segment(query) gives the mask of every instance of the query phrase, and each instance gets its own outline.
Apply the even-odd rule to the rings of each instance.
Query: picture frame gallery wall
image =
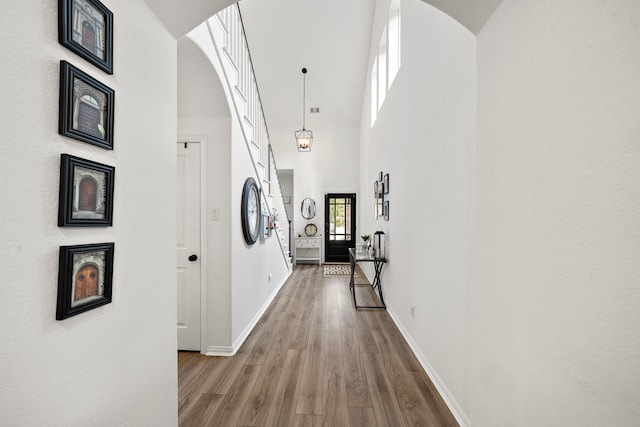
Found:
[[[65,60],[60,60],[60,78],[58,134],[106,150],[114,150],[114,115],[115,91],[89,72]],[[115,242],[91,242],[77,245],[60,245],[59,250],[58,285],[56,315],[56,320],[63,320],[112,302]],[[113,227],[115,166],[61,152],[58,215],[58,227]],[[98,0],[58,0],[58,40],[60,44],[103,72],[113,75],[113,36],[114,14]],[[87,231],[87,240],[92,235]]]

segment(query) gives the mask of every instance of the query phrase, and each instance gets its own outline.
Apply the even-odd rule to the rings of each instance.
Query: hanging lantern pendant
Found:
[[[297,147],[298,151],[303,152],[307,152],[311,151],[313,140],[313,135],[312,131],[305,128],[306,104],[306,77],[307,69],[302,67],[303,79],[303,122],[302,129],[294,132]]]

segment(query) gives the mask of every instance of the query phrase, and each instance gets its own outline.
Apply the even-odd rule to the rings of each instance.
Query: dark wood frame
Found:
[[[72,65],[66,61],[60,60],[60,85],[59,108],[59,134],[110,150],[113,150],[114,109],[115,91]],[[74,119],[77,115],[76,107],[80,106],[80,99],[76,100],[75,93],[75,79],[80,80],[85,86],[94,91],[104,94],[106,106],[99,106],[104,108],[104,119],[102,125],[104,129],[104,135],[102,138],[82,131],[78,129],[74,128]]]
[[[74,4],[76,0],[58,0],[58,35],[59,43],[99,68],[109,74],[113,74],[113,13],[98,0],[81,0],[89,4],[101,14],[105,17],[103,22],[105,35],[104,40],[104,59],[89,50],[73,38],[74,29],[73,20],[76,15],[74,12]],[[96,39],[101,36],[97,34]]]
[[[114,185],[115,167],[110,166],[66,154],[61,154],[60,169],[59,205],[58,216],[58,226],[63,227],[70,227],[77,226],[81,227],[96,226],[111,226],[113,215],[113,203]],[[75,172],[77,167],[81,167],[105,174],[105,179],[103,192],[104,196],[103,207],[103,218],[80,218],[74,215],[74,182]]]
[[[112,302],[112,286],[114,251],[114,242],[107,243],[89,244],[69,246],[61,246],[59,254],[59,268],[57,301],[56,320],[62,320],[110,303]],[[74,290],[74,255],[86,254],[88,258],[91,253],[104,252],[104,263],[101,267],[103,289],[102,294],[95,297],[89,297],[87,302],[80,302],[75,305],[72,302]]]

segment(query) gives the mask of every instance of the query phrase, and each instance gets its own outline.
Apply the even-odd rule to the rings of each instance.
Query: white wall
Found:
[[[57,43],[57,2],[2,2],[3,12],[1,16],[3,64],[0,70],[2,90],[2,133],[0,179],[1,204],[0,295],[0,377],[0,417],[3,425],[105,425],[177,425],[175,246],[175,207],[176,63],[175,40],[150,12],[143,0],[106,0],[105,4],[115,14],[114,75],[108,76]],[[59,62],[63,58],[115,89],[115,128],[114,151],[109,151],[58,135]],[[113,303],[62,321],[55,321],[59,245],[115,241]],[[57,228],[60,156],[63,152],[116,166],[113,228]]]
[[[478,109],[476,281],[473,294],[473,326],[470,411],[474,426],[606,425],[635,426],[640,418],[640,291],[640,191],[640,100],[640,2],[630,0],[594,1],[573,0],[555,1],[505,0],[478,36]]]
[[[418,0],[402,1],[402,65],[381,109],[374,127],[370,128],[370,103],[364,102],[361,157],[362,231],[372,235],[380,225],[387,235],[389,260],[382,277],[385,299],[391,313],[413,342],[421,359],[441,385],[445,394],[462,413],[466,403],[466,356],[468,349],[467,310],[471,276],[471,265],[473,202],[473,172],[476,122],[475,37],[457,22],[436,9]],[[373,220],[373,184],[380,171],[390,174],[390,221]],[[377,1],[371,52],[376,53],[382,27],[388,16],[389,1]],[[410,316],[410,306],[415,305],[415,319]]]
[[[239,126],[235,120],[232,129],[232,140],[231,151],[232,155],[231,190],[231,232],[232,264],[232,339],[237,346],[237,339],[243,339],[249,331],[248,327],[252,326],[273,296],[289,275],[288,267],[284,260],[277,238],[274,233],[270,238],[260,239],[252,246],[248,246],[244,240],[241,221],[241,199],[242,191],[245,181],[249,177],[257,179]]]
[[[208,269],[207,300],[207,341],[205,348],[208,354],[232,354],[238,349],[263,311],[289,275],[288,266],[275,236],[259,241],[253,246],[246,245],[243,237],[241,219],[241,197],[245,180],[249,177],[261,181],[256,175],[251,160],[230,96],[225,76],[211,40],[206,24],[202,24],[188,35],[189,40],[180,41],[181,50],[200,49],[199,53],[190,52],[190,58],[183,64],[187,70],[193,67],[208,67],[209,71],[189,72],[190,85],[183,85],[185,92],[181,96],[191,93],[193,97],[207,95],[215,105],[203,107],[208,116],[192,117],[201,112],[203,108],[184,107],[185,114],[191,117],[182,117],[179,121],[181,132],[207,136],[209,207],[219,209],[219,221],[208,223],[208,257],[212,267]],[[231,120],[217,115],[231,110]],[[199,95],[194,93],[191,89],[197,90]]]
[[[324,123],[315,125],[312,117],[307,119],[307,127],[314,131],[314,142],[311,152],[298,152],[296,147],[294,131],[298,129],[275,127],[269,129],[272,144],[278,167],[282,169],[294,169],[294,176],[293,215],[291,219],[294,223],[294,236],[304,235],[304,228],[307,223],[312,222],[318,226],[318,236],[324,236],[324,195],[331,192],[340,193],[359,193],[359,129],[354,126]],[[316,201],[316,216],[311,220],[303,219],[299,206],[305,197],[310,197]],[[361,195],[357,194],[357,210],[361,208],[360,201]]]
[[[209,60],[189,38],[182,38],[178,43],[178,134],[182,136],[205,136],[206,166],[204,172],[207,191],[206,209],[208,217],[211,209],[217,210],[218,220],[206,220],[206,236],[201,242],[205,249],[206,281],[206,308],[204,312],[206,329],[206,340],[203,347],[207,351],[225,352],[232,344],[231,333],[231,212],[230,208],[231,190],[229,183],[231,172],[231,115],[220,80]]]

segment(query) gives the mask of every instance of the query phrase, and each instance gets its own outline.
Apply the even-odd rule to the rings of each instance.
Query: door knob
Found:
[[[188,259],[190,262],[194,262],[198,259],[197,255],[193,254],[189,256]]]

